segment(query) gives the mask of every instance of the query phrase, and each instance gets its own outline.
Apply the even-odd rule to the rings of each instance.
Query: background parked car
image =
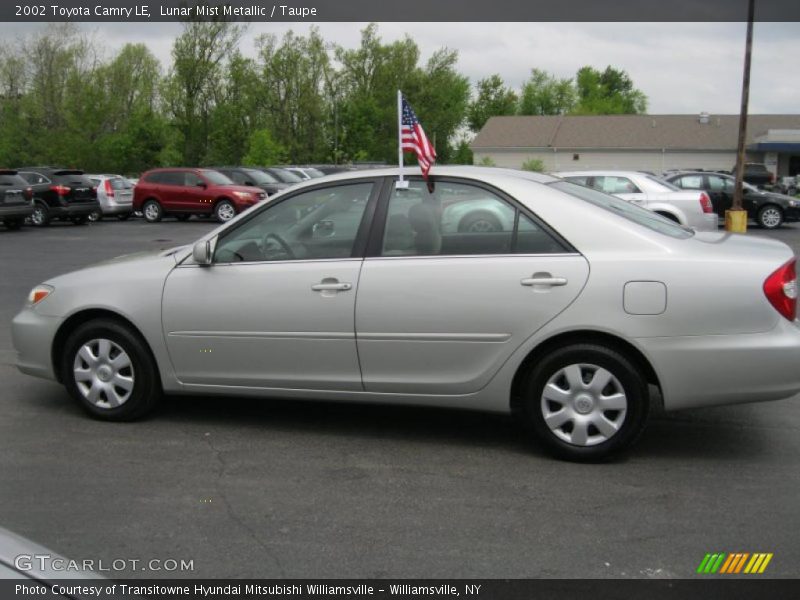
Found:
[[[766,165],[762,163],[744,163],[743,180],[757,187],[762,187],[774,184],[775,182],[775,175],[767,169]],[[730,173],[735,174],[735,167]]]
[[[34,204],[30,221],[37,226],[48,226],[53,219],[68,220],[78,225],[87,223],[91,214],[100,208],[97,199],[96,185],[80,170],[51,167],[22,167],[18,169],[21,177],[26,180],[32,189]]]
[[[303,179],[307,180],[324,176],[326,174],[314,167],[306,167],[290,166],[282,167],[282,168],[297,175]]]
[[[133,210],[142,212],[145,219],[149,222],[158,222],[166,215],[173,215],[180,220],[187,220],[193,215],[214,215],[219,222],[225,222],[231,219],[239,212],[248,208],[266,197],[266,193],[259,187],[237,185],[230,179],[216,170],[193,168],[166,168],[152,170],[143,174],[139,182],[134,188]]]
[[[32,190],[26,181],[14,170],[0,169],[0,219],[8,229],[14,230],[20,228],[24,222],[33,213],[32,196]]]
[[[133,185],[125,178],[119,175],[101,174],[103,175],[86,175],[97,185],[97,196],[99,204],[99,210],[90,215],[90,220],[95,221],[105,216],[115,216],[120,220],[127,220],[132,215]]]
[[[718,217],[713,211],[709,196],[703,192],[683,191],[668,182],[650,175],[635,171],[612,171],[596,170],[592,171],[561,172],[554,174],[568,181],[606,193],[611,194],[650,210],[682,225],[694,228],[699,231],[715,231],[718,227]]]
[[[281,182],[290,185],[300,183],[305,180],[298,175],[282,167],[262,167],[260,170],[274,177]]]
[[[226,176],[238,185],[253,186],[258,187],[265,191],[268,196],[270,196],[291,186],[291,184],[284,182],[274,175],[259,169],[244,167],[211,167]]]
[[[743,182],[743,204],[748,213],[749,218],[755,220],[758,225],[766,229],[774,229],[778,227],[785,221],[795,221],[800,220],[800,200],[778,193],[762,191],[750,184]],[[724,216],[726,210],[731,208],[733,201],[735,178],[727,174],[707,172],[688,172],[669,175],[666,180],[683,189],[692,190],[702,190],[709,194],[714,210],[720,216]]]

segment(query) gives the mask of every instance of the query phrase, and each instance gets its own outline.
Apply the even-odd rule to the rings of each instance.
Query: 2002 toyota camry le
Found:
[[[547,448],[564,458],[590,460],[606,457],[630,445],[642,433],[648,414],[649,384],[659,387],[666,410],[785,398],[800,392],[800,331],[796,322],[795,257],[785,244],[756,237],[692,231],[617,198],[549,176],[494,169],[438,167],[430,185],[411,176],[407,190],[396,187],[397,169],[353,173],[309,181],[256,206],[187,247],[119,258],[50,280],[32,290],[24,308],[13,321],[13,337],[21,372],[61,381],[90,414],[108,420],[131,420],[151,411],[162,393],[216,394],[394,403],[479,409],[517,414]]]

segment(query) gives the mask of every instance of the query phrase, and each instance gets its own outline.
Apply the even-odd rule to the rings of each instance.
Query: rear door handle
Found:
[[[567,285],[568,281],[566,278],[556,277],[532,277],[530,278],[525,278],[520,281],[521,285],[530,287],[533,286],[562,286]]]

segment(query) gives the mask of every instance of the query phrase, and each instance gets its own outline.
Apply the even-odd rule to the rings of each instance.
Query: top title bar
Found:
[[[259,22],[359,22],[366,21],[389,22],[613,22],[742,22],[747,20],[747,0],[615,0],[457,0],[403,0],[397,3],[378,0],[278,0],[273,3],[243,0],[213,1],[157,0],[46,0],[39,2],[13,1],[0,3],[0,22],[54,22],[58,21],[95,22],[109,21],[154,22],[193,20],[229,20]],[[766,22],[800,22],[800,2],[796,0],[755,0],[755,20]]]

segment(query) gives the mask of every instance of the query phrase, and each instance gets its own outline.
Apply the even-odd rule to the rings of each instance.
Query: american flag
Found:
[[[415,152],[424,178],[427,179],[428,174],[436,158],[436,153],[434,148],[428,139],[417,117],[403,95],[402,101],[401,138],[401,148],[404,150],[410,150]]]

